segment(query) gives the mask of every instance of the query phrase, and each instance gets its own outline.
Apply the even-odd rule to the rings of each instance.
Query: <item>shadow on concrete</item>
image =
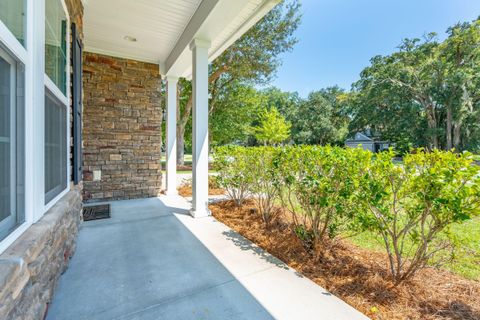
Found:
[[[286,270],[290,269],[287,264],[273,256],[267,253],[262,249],[243,237],[233,230],[223,232],[227,239],[233,242],[239,248],[244,251],[249,251],[258,256],[269,263],[274,265],[277,267],[282,268]]]

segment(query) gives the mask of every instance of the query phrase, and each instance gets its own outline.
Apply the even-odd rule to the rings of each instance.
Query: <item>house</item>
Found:
[[[357,132],[353,138],[345,140],[345,146],[352,148],[362,147],[364,150],[368,150],[373,152],[377,152],[386,150],[392,145],[388,141],[384,141],[377,137],[371,134],[368,130],[364,132]]]
[[[161,195],[161,129],[160,82],[167,81],[167,153],[166,194],[176,194],[176,92],[178,77],[190,78],[193,84],[193,196],[191,214],[195,217],[208,216],[208,65],[277,4],[276,0],[145,0],[140,1],[114,0],[14,0],[0,1],[0,319],[43,319],[58,279],[76,248],[76,238],[81,222],[82,201],[103,201],[152,197]]]

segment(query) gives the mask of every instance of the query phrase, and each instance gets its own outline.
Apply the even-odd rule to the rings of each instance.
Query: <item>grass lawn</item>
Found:
[[[190,170],[177,170],[177,173],[180,174],[189,174],[193,172]],[[166,174],[166,171],[164,170],[162,170],[162,174]]]
[[[455,224],[451,229],[452,233],[457,239],[459,243],[455,259],[454,261],[442,267],[469,279],[480,280],[480,216],[460,224]],[[384,251],[383,246],[383,242],[372,233],[365,232],[350,239],[352,242],[361,247],[377,251]]]
[[[177,170],[177,174],[190,174],[193,172],[190,170]],[[217,172],[213,170],[209,170],[209,174],[214,174]],[[166,174],[166,171],[164,170],[162,170],[162,174]]]
[[[191,166],[192,164],[192,155],[190,154],[185,154],[184,157],[184,162],[185,166]],[[177,173],[181,174],[185,174],[193,172],[190,170],[177,170]],[[161,159],[161,163],[163,168],[164,168],[166,160],[165,156],[163,155]],[[217,172],[213,170],[209,170],[209,173],[215,173]],[[166,174],[165,170],[162,170],[162,173]]]

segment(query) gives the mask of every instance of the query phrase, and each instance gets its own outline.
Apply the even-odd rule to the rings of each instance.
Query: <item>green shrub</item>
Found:
[[[322,147],[316,146],[287,147],[281,151],[276,162],[278,173],[277,184],[282,205],[291,214],[295,232],[309,247],[311,243],[318,244],[329,238],[333,238],[341,232],[354,229],[355,225],[354,213],[357,207],[353,201],[355,192],[358,188],[360,174],[370,161],[371,153],[360,149],[347,149],[329,146]]]
[[[443,263],[437,253],[454,247],[448,236],[448,228],[452,223],[466,220],[479,213],[480,194],[479,181],[480,168],[472,163],[472,155],[449,152],[435,151],[428,153],[418,149],[414,154],[408,154],[403,159],[403,164],[397,165],[393,163],[393,151],[378,154],[361,179],[357,195],[359,212],[358,216],[364,229],[376,232],[383,240],[388,257],[390,270],[393,280],[397,283],[410,278],[420,269],[428,265]]]
[[[347,149],[329,146],[291,146],[282,148],[268,147],[219,147],[215,153],[215,166],[219,173],[217,180],[220,186],[226,189],[239,206],[247,196],[251,195],[267,227],[280,212],[276,204],[281,203],[283,209],[291,214],[292,229],[307,247],[321,248],[329,238],[363,230],[375,233],[381,238],[388,257],[389,267],[393,280],[397,283],[410,278],[420,269],[428,265],[441,264],[446,250],[454,250],[454,242],[449,235],[449,227],[454,223],[469,219],[480,212],[480,166],[474,165],[472,155],[440,151],[426,152],[417,149],[415,153],[405,155],[402,163],[394,162],[394,151],[375,154],[359,149]]]
[[[280,149],[272,147],[254,147],[246,149],[248,174],[250,176],[251,186],[251,192],[258,211],[261,215],[263,220],[267,226],[277,217],[280,212],[279,208],[275,206],[275,200],[277,199],[278,191],[276,183],[278,172],[274,164],[274,162]]]
[[[219,183],[219,179],[218,179],[217,175],[209,175],[208,180],[208,185],[209,189],[220,189],[221,187]]]
[[[216,182],[220,188],[222,188],[226,190],[229,197],[234,201],[237,206],[241,206],[248,195],[251,188],[251,180],[252,176],[249,174],[248,161],[249,159],[247,155],[248,149],[238,146],[225,146],[216,148],[213,154],[215,170],[219,172],[216,178]]]

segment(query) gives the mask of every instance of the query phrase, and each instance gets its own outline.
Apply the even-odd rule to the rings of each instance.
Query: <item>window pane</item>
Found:
[[[13,34],[19,41],[23,45],[25,45],[26,13],[26,0],[0,0],[0,19],[10,30]]]
[[[45,7],[46,5],[45,42],[45,72],[50,78],[65,95],[66,92],[66,31],[67,25],[65,12],[60,0],[46,0]]]
[[[12,105],[11,102],[12,85],[11,80],[12,73],[10,64],[2,58],[0,58],[0,139],[0,221],[3,221],[11,215],[11,209],[12,205],[10,196],[11,192],[11,180],[10,169],[12,153],[11,138],[12,133],[11,122]]]
[[[0,240],[4,238],[20,224],[24,221],[24,70],[23,66],[12,58],[7,52],[0,48]]]
[[[66,107],[55,98],[53,94],[46,90],[45,105],[45,204],[50,201],[67,187],[67,163],[66,118]]]

